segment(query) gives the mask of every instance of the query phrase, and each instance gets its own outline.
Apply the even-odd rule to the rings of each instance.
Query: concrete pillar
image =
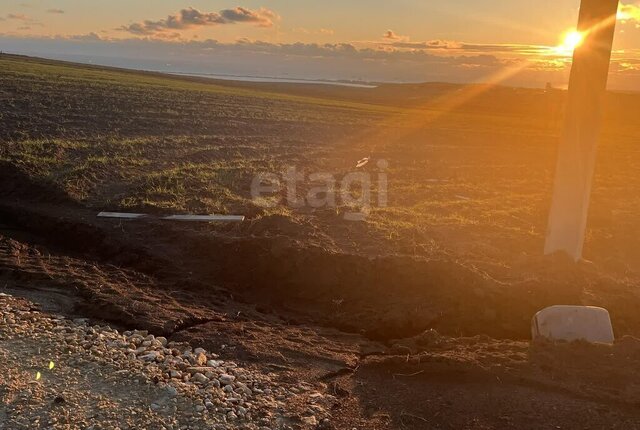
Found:
[[[569,86],[567,109],[563,136],[559,147],[552,202],[546,238],[545,255],[564,250],[576,261],[581,260],[586,230],[587,219],[600,126],[618,7],[618,0],[582,0],[579,17],[578,30],[585,35],[583,43],[575,50],[574,54]]]

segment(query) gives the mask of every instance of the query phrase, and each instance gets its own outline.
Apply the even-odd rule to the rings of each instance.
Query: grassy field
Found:
[[[57,183],[78,199],[97,206],[146,207],[195,211],[224,211],[248,203],[246,180],[261,170],[272,171],[283,161],[290,163],[301,157],[310,158],[325,148],[317,141],[330,137],[331,129],[358,126],[389,110],[384,107],[258,91],[119,71],[69,66],[63,64],[4,57],[0,60],[2,88],[2,158],[19,164],[33,174]],[[314,137],[317,142],[306,142],[299,135]]]
[[[437,84],[384,86],[368,89],[238,83],[174,77],[0,55],[0,159],[15,164],[34,177],[55,183],[75,199],[97,209],[205,213],[245,213],[252,221],[265,220],[264,235],[284,232],[332,250],[367,254],[452,255],[501,276],[503,269],[542,252],[564,93],[501,87],[490,88]],[[640,95],[610,94],[594,190],[586,257],[609,264],[613,270],[629,275],[638,259],[640,202],[636,191],[640,185],[638,142],[640,127],[633,116],[640,106]],[[360,171],[378,179],[377,160],[388,162],[388,206],[372,208],[369,218],[356,224],[341,216],[351,208],[339,202],[336,208],[293,208],[283,204],[266,209],[251,198],[250,183],[257,173],[282,173],[289,165],[307,173],[328,172],[342,179],[362,157],[372,157],[372,162]],[[374,180],[372,199],[377,202],[377,188]],[[300,191],[305,191],[314,184],[303,184]]]

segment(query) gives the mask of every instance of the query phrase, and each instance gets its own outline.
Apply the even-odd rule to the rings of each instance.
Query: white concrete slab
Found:
[[[100,212],[97,216],[102,218],[106,218],[129,219],[137,219],[142,218],[147,216],[146,214],[130,213],[108,212]]]
[[[229,215],[173,215],[160,218],[163,220],[184,221],[189,222],[241,222],[245,220],[245,216]]]
[[[542,310],[535,315],[532,320],[532,339],[545,338],[552,340],[562,340],[566,341],[583,340],[594,343],[614,343],[613,329],[608,311],[604,308],[584,306],[553,306]]]

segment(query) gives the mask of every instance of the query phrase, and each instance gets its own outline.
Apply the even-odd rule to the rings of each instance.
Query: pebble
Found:
[[[222,374],[219,378],[220,383],[224,385],[228,385],[232,384],[235,380],[236,379],[234,376],[226,374]]]
[[[317,426],[317,420],[315,416],[309,416],[307,417],[303,417],[301,418],[302,422],[308,425],[313,426]]]
[[[156,351],[151,351],[139,357],[139,358],[144,361],[148,361],[152,362],[155,361],[160,358],[160,353]]]
[[[205,354],[201,352],[199,353],[197,353],[195,357],[195,364],[202,366],[203,366],[206,364],[207,360],[207,358]]]
[[[201,373],[196,373],[192,376],[191,380],[192,380],[198,383],[204,384],[210,380],[207,377]]]

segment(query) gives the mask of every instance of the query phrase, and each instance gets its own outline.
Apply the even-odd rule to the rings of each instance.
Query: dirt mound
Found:
[[[559,342],[537,341],[533,343],[504,340],[499,342],[484,335],[466,338],[453,338],[444,336],[433,330],[429,330],[415,337],[393,341],[391,350],[397,356],[373,360],[380,365],[388,363],[402,364],[406,372],[419,374],[435,372],[439,369],[447,369],[444,373],[465,373],[481,379],[499,379],[503,381],[515,381],[528,386],[542,387],[559,392],[568,392],[574,395],[592,400],[637,405],[640,401],[640,373],[637,369],[637,361],[640,356],[640,339],[629,336],[622,336],[613,345],[595,344],[580,341],[572,342]]]
[[[53,183],[45,180],[41,180],[37,181],[18,167],[8,162],[0,162],[0,195],[4,200],[9,199],[15,199],[63,204],[73,204],[73,200],[62,190]]]
[[[221,283],[234,291],[242,293],[252,302],[270,305],[293,314],[349,331],[361,332],[374,339],[386,339],[410,336],[432,327],[448,334],[462,335],[487,334],[502,338],[529,338],[530,319],[536,311],[546,306],[559,303],[580,303],[588,273],[581,269],[564,269],[561,256],[550,258],[546,265],[560,267],[538,277],[519,276],[510,282],[498,281],[477,268],[447,259],[424,259],[401,256],[371,258],[364,256],[331,252],[320,246],[303,246],[285,236],[241,238],[182,232],[180,243],[184,245],[183,254],[201,263],[198,271],[204,278]],[[179,243],[177,235],[172,243]]]
[[[45,245],[78,257],[87,258],[146,274],[177,292],[189,292],[196,302],[216,298],[220,286],[236,297],[264,308],[273,309],[292,322],[309,322],[361,333],[373,339],[381,340],[411,336],[430,328],[452,335],[488,334],[500,338],[529,338],[529,319],[537,310],[552,304],[578,304],[582,302],[584,274],[562,271],[563,275],[519,280],[507,283],[498,281],[478,269],[450,260],[429,260],[400,256],[371,258],[331,252],[319,246],[303,246],[284,235],[269,237],[239,237],[186,227],[151,222],[120,224],[96,221],[95,214],[88,211],[4,205],[0,211],[5,223],[19,226],[42,238]],[[96,309],[96,317],[107,319],[113,312],[97,315],[112,308],[104,303]],[[112,300],[127,308],[118,292],[114,290]],[[124,312],[130,318],[136,318],[136,312]],[[104,300],[111,300],[103,292]]]
[[[465,336],[485,334],[498,338],[529,339],[531,316],[543,307],[556,304],[589,304],[609,307],[618,334],[638,334],[635,307],[640,301],[633,289],[621,281],[607,278],[592,265],[575,265],[562,255],[540,258],[522,258],[497,279],[473,265],[447,258],[430,259],[401,256],[371,257],[335,252],[312,241],[302,244],[295,233],[311,227],[277,215],[254,221],[241,230],[229,228],[223,229],[148,221],[127,223],[98,220],[93,212],[72,201],[47,183],[30,180],[16,168],[9,166],[2,173],[4,180],[0,193],[11,198],[0,206],[0,214],[5,224],[18,226],[41,239],[43,244],[72,256],[101,262],[145,274],[176,293],[188,293],[190,306],[226,295],[276,311],[289,321],[319,324],[365,335],[371,339],[384,340],[413,336],[431,328],[450,335]],[[95,316],[105,319],[118,314],[118,320],[130,318],[147,319],[128,309],[117,288],[112,293],[104,292]],[[117,304],[118,313],[109,304],[110,300]]]

